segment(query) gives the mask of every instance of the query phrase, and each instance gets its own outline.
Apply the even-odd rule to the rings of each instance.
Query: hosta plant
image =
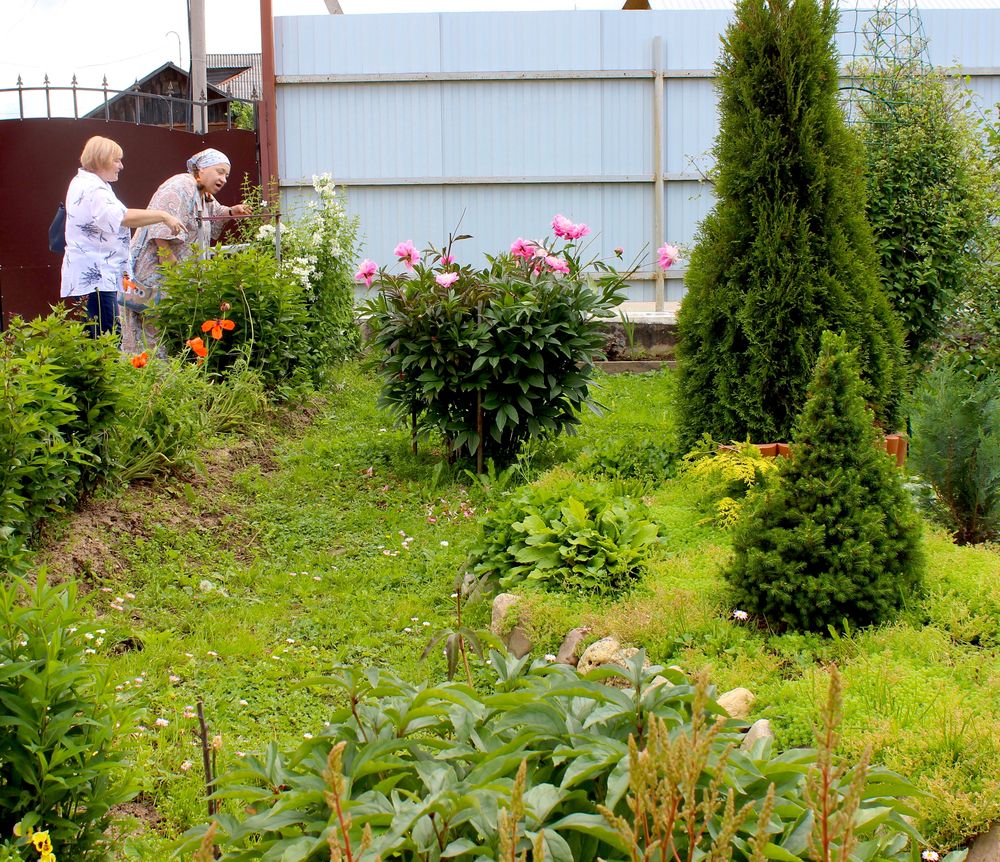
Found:
[[[712,698],[704,678],[693,685],[677,670],[643,666],[645,655],[640,651],[625,668],[602,667],[581,678],[572,667],[491,654],[496,680],[493,690],[481,695],[465,684],[413,685],[382,671],[347,669],[313,683],[332,685],[343,704],[319,733],[289,753],[272,746],[220,780],[219,798],[230,799],[237,814],[219,814],[213,835],[222,860],[326,860],[512,860],[524,852],[556,862],[658,859],[661,847],[669,859],[797,860],[847,858],[850,847],[857,862],[911,858],[907,842],[919,837],[905,819],[912,812],[901,799],[915,791],[899,777],[881,768],[838,764],[822,735],[819,748],[776,753],[765,739],[746,752],[733,747],[738,730]],[[176,852],[183,859],[203,844],[211,825],[190,830]],[[820,824],[827,857],[810,855],[814,824]],[[657,831],[631,827],[650,817],[658,819]],[[650,807],[661,798],[673,806]],[[614,677],[624,688],[603,684]]]
[[[579,423],[578,410],[591,403],[592,361],[602,356],[604,341],[599,320],[625,299],[620,290],[625,277],[599,260],[582,261],[577,242],[587,229],[559,217],[552,221],[558,240],[515,241],[509,253],[487,258],[489,266],[478,270],[455,262],[451,240],[443,250],[418,251],[410,241],[398,244],[395,252],[406,268],[400,276],[378,271],[373,261],[364,260],[355,277],[369,285],[378,277],[380,293],[366,306],[375,350],[374,365],[383,383],[379,401],[416,435],[433,431],[442,435],[451,461],[461,453],[508,462],[526,438],[548,432],[570,431]]]
[[[644,570],[645,561],[658,541],[659,527],[649,519],[649,514],[640,497],[629,494],[629,483],[605,483],[579,479],[568,473],[555,471],[535,484],[524,487],[508,496],[483,520],[481,540],[471,553],[470,566],[472,573],[507,590],[527,587],[612,596],[621,594],[636,582]]]

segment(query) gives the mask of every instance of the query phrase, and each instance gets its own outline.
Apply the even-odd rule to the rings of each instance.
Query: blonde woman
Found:
[[[158,209],[129,209],[118,199],[109,185],[117,181],[123,166],[123,150],[115,141],[97,135],[87,141],[80,158],[81,167],[69,186],[66,196],[66,244],[61,273],[61,297],[74,300],[86,309],[91,337],[116,330],[117,295],[122,288],[129,262],[130,228],[162,224],[165,230],[175,235],[183,229],[181,222],[166,211]]]
[[[160,266],[163,260],[180,261],[190,257],[197,247],[205,251],[221,234],[229,217],[250,214],[251,208],[245,204],[226,206],[215,199],[227,182],[231,168],[229,159],[219,150],[210,148],[199,152],[187,160],[187,172],[169,178],[160,186],[150,201],[150,206],[167,211],[182,221],[185,231],[175,236],[156,225],[137,232],[132,242],[132,252],[134,286],[123,295],[123,351],[156,350],[161,356],[163,351],[158,345],[158,334],[145,318],[145,311],[160,301],[162,278]]]

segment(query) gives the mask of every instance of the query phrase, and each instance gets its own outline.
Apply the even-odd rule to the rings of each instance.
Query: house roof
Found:
[[[209,82],[213,83],[235,97],[245,99],[259,98],[262,92],[261,53],[211,53],[206,55],[208,69],[207,74]]]
[[[147,85],[168,70],[173,72],[175,76],[187,82],[189,72],[169,61],[136,81],[127,90],[119,92],[84,115],[85,118],[99,118],[105,115],[105,105],[110,106],[124,99],[133,98],[130,94],[136,91],[142,92],[147,91]],[[229,98],[230,94],[217,86],[210,79],[208,83],[208,98],[212,100]],[[180,92],[176,94],[179,99],[187,96],[186,92]]]

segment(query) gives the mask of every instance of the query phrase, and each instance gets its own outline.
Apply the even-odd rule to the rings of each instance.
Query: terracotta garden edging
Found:
[[[887,454],[893,458],[897,467],[904,467],[908,450],[908,441],[906,437],[900,434],[891,434],[885,436],[881,442],[882,447]],[[754,443],[764,458],[781,457],[788,457],[791,453],[791,446],[787,443]],[[731,445],[720,445],[719,450],[732,450],[737,447]]]

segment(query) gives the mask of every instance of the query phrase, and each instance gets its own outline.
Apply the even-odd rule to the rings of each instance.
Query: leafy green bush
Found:
[[[310,331],[309,294],[289,271],[282,270],[271,254],[252,248],[228,254],[219,254],[207,259],[193,256],[179,263],[164,265],[164,299],[151,311],[170,354],[178,354],[190,347],[212,375],[226,372],[245,356],[249,366],[258,371],[268,387],[277,388],[317,379],[325,357],[319,352]],[[231,320],[232,329],[219,328],[214,338],[212,328],[204,329],[205,321]]]
[[[107,441],[121,395],[114,373],[117,353],[110,338],[94,340],[85,337],[82,324],[68,319],[62,310],[45,319],[27,323],[15,317],[0,344],[0,494],[0,567],[21,570],[25,564],[25,545],[41,520],[70,506],[108,470]]]
[[[73,583],[50,586],[41,573],[34,586],[16,578],[0,585],[0,700],[4,711],[0,723],[0,834],[11,836],[17,823],[25,836],[28,829],[48,830],[57,858],[79,860],[103,858],[110,809],[133,796],[123,755],[112,746],[120,725],[131,721],[131,712],[119,702],[107,674],[87,657],[103,633],[82,617]]]
[[[941,73],[922,70],[905,61],[861,73],[861,84],[877,96],[859,101],[858,129],[865,149],[868,191],[867,212],[882,270],[882,284],[903,322],[907,348],[913,358],[926,358],[926,346],[940,334],[944,314],[980,261],[976,241],[986,228],[986,209],[981,187],[985,164],[980,156],[981,146],[962,94]]]
[[[980,265],[973,268],[946,316],[941,339],[936,348],[969,372],[981,377],[991,374],[1000,374],[1000,242],[1000,220],[994,217],[986,222],[985,229],[977,239],[976,250]],[[1000,110],[995,105],[991,111],[981,113],[981,139],[986,142],[985,165],[974,179],[986,196],[986,211],[994,214],[1000,211]]]
[[[40,363],[51,366],[57,381],[67,387],[75,415],[64,431],[72,440],[79,454],[81,491],[92,489],[107,473],[110,468],[106,453],[109,431],[114,422],[122,396],[115,370],[119,354],[112,337],[96,339],[84,337],[85,327],[80,321],[70,319],[65,308],[57,307],[50,315],[25,322],[16,317],[8,327],[8,338],[14,341],[19,351],[31,351]]]
[[[734,558],[724,573],[733,589],[735,606],[799,630],[818,631],[843,624],[868,625],[885,619],[921,589],[923,562],[920,546],[920,525],[897,470],[877,445],[872,415],[865,407],[857,361],[844,336],[826,332],[805,408],[796,425],[792,458],[783,459],[776,479],[752,501],[734,530]]]
[[[846,125],[838,100],[838,68],[833,39],[837,26],[836,5],[807,0],[791,3],[740,0],[726,32],[718,72],[720,130],[715,149],[718,167],[715,210],[702,222],[685,281],[688,291],[679,313],[678,367],[683,449],[690,448],[704,432],[719,440],[786,441],[803,406],[824,329],[843,330],[860,353],[866,395],[882,425],[892,429],[898,422],[905,360],[898,320],[880,286],[871,230],[865,216],[860,145]]]
[[[380,294],[366,306],[377,354],[373,361],[383,385],[379,403],[416,432],[436,431],[443,435],[451,459],[463,452],[474,455],[483,441],[484,455],[504,464],[514,456],[523,440],[541,433],[569,431],[579,424],[578,410],[590,401],[593,360],[601,355],[604,341],[599,319],[625,299],[618,291],[624,279],[598,260],[583,265],[574,251],[575,241],[569,241],[561,248],[518,240],[516,253],[490,258],[490,267],[481,271],[442,262],[451,255],[451,245],[444,252],[430,251],[431,266],[417,261],[411,277],[382,274]],[[595,279],[584,272],[591,267],[601,276]]]
[[[661,838],[668,858],[779,859],[792,862],[805,858],[854,858],[862,862],[907,858],[907,841],[918,837],[904,817],[911,811],[901,800],[914,789],[886,769],[839,765],[831,755],[837,737],[827,722],[817,748],[774,754],[767,740],[746,751],[728,749],[739,738],[703,683],[693,686],[676,670],[643,666],[642,651],[625,668],[603,667],[582,678],[569,666],[505,658],[494,652],[490,659],[498,678],[494,690],[483,696],[465,684],[413,685],[384,672],[343,669],[331,678],[312,680],[335,687],[344,703],[322,730],[291,754],[272,747],[221,778],[218,796],[232,799],[246,815],[218,814],[214,835],[224,860],[317,860],[323,858],[438,860],[466,856],[480,860],[511,860],[534,847],[534,858],[565,862],[644,858],[650,834]],[[186,857],[205,840],[206,826],[191,830],[175,853]],[[600,683],[609,678],[630,686],[624,689]],[[658,672],[667,682],[652,682]]]
[[[959,544],[982,542],[997,536],[1000,531],[1000,373],[993,373],[979,379],[967,373],[951,361],[945,359],[934,364],[923,378],[914,398],[911,416],[912,437],[911,466],[930,482],[947,513],[949,524]]]
[[[627,436],[619,439],[601,441],[600,447],[583,452],[576,462],[576,469],[583,473],[594,476],[659,484],[676,474],[678,456],[670,444]]]
[[[504,589],[532,586],[561,591],[617,595],[631,587],[641,575],[647,557],[657,541],[659,526],[649,521],[645,504],[623,493],[624,487],[582,480],[564,472],[555,471],[539,482],[514,492],[482,520],[482,539],[471,553],[471,572],[485,579],[495,581]]]

